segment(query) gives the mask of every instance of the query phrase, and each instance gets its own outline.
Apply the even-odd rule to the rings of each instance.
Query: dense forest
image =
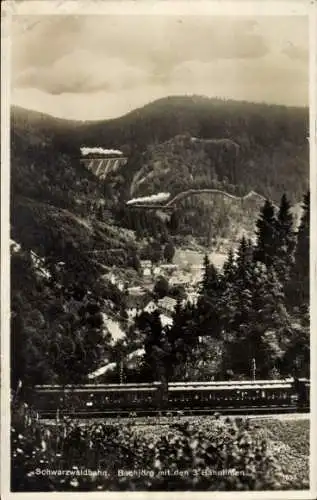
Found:
[[[142,167],[135,176],[132,183],[131,196],[142,196],[159,192],[168,192],[173,195],[189,189],[198,189],[207,188],[222,189],[235,195],[242,196],[253,190],[277,203],[284,190],[291,193],[291,201],[298,201],[308,186],[305,177],[307,166],[308,144],[303,136],[303,144],[290,143],[284,136],[282,142],[276,146],[254,141],[247,144],[242,139],[241,135],[232,135],[234,141],[230,139],[197,139],[189,134],[176,136],[165,142],[149,146],[144,153],[142,159]],[[293,190],[293,183],[297,185]]]
[[[178,380],[182,379],[197,380],[214,378],[224,379],[251,378],[252,359],[256,364],[256,375],[258,379],[284,377],[293,375],[309,377],[310,344],[309,339],[309,192],[304,197],[303,207],[304,211],[299,228],[295,231],[288,198],[283,194],[278,211],[268,201],[263,205],[256,223],[257,228],[254,243],[243,236],[236,252],[230,251],[221,272],[205,256],[204,273],[197,305],[185,303],[179,297],[173,318],[173,326],[162,326],[158,312],[143,313],[137,319],[137,326],[145,335],[145,355],[144,364],[141,368],[144,372],[143,376],[151,379]]]
[[[255,360],[258,378],[275,378],[292,375],[309,376],[310,343],[309,338],[309,192],[304,198],[302,218],[299,227],[295,230],[289,202],[283,195],[277,211],[268,200],[263,206],[256,223],[257,229],[254,242],[243,236],[236,252],[230,251],[223,267],[220,271],[205,257],[203,279],[200,286],[198,304],[185,303],[183,294],[175,295],[177,303],[173,316],[173,326],[163,326],[158,312],[138,314],[134,324],[127,331],[127,343],[118,343],[115,349],[111,346],[102,326],[101,312],[109,302],[120,317],[125,317],[125,297],[115,286],[98,281],[98,274],[86,273],[87,263],[79,262],[79,267],[72,276],[69,268],[50,266],[50,260],[46,258],[46,272],[43,276],[43,261],[35,263],[28,252],[19,250],[12,253],[12,381],[14,388],[22,379],[26,387],[36,382],[66,382],[85,381],[88,372],[97,367],[105,356],[121,363],[131,348],[145,347],[144,359],[134,369],[125,369],[125,380],[131,381],[205,379],[250,378],[251,360]],[[161,297],[172,291],[157,284],[156,293]],[[173,249],[166,245],[166,257],[172,257]],[[22,343],[25,347],[22,352],[18,347]],[[115,381],[119,372],[114,372]]]
[[[80,145],[120,148],[129,158],[129,164],[121,171],[123,184],[120,189],[122,196],[129,197],[131,184],[135,175],[143,168],[154,171],[150,185],[162,176],[165,184],[172,180],[170,187],[174,190],[186,188],[192,170],[197,168],[198,179],[193,179],[200,185],[212,180],[237,185],[243,192],[252,189],[273,200],[277,203],[283,192],[287,192],[292,202],[299,202],[308,187],[308,109],[207,98],[198,96],[174,96],[158,100],[117,119],[94,122],[72,122],[56,119],[42,114],[14,108],[12,115],[12,130],[14,142],[25,141],[29,144],[51,144],[60,153],[67,152],[74,156],[78,155]],[[208,141],[191,143],[190,137],[208,140],[221,140],[217,143]],[[180,179],[176,177],[179,171],[187,174]]]
[[[82,380],[106,358],[113,355],[101,315],[106,314],[126,327],[126,293],[120,290],[104,276],[114,265],[137,280],[140,270],[140,259],[169,260],[175,244],[183,246],[188,235],[209,248],[216,246],[220,239],[226,239],[229,247],[238,242],[238,254],[230,253],[224,269],[220,272],[206,261],[205,278],[197,308],[178,304],[173,327],[166,333],[157,317],[134,326],[145,342],[146,354],[144,372],[134,375],[145,379],[153,368],[153,345],[160,351],[162,342],[167,342],[168,366],[174,370],[168,377],[198,375],[188,368],[189,358],[193,360],[193,367],[203,352],[212,354],[206,364],[223,376],[231,370],[239,376],[247,371],[250,355],[259,360],[258,370],[262,373],[261,360],[271,359],[266,369],[266,376],[274,369],[282,374],[294,368],[287,363],[299,345],[304,360],[308,360],[308,252],[309,198],[305,198],[302,218],[299,225],[290,205],[301,201],[308,184],[307,110],[193,97],[172,97],[158,101],[116,120],[91,123],[69,122],[16,108],[12,109],[11,188],[11,237],[13,241],[11,266],[12,340],[12,382],[14,387],[20,382]],[[218,187],[239,197],[253,189],[274,202],[267,202],[258,221],[257,216],[263,202],[261,198],[242,204],[219,197],[198,196],[184,199],[169,213],[139,211],[127,207],[126,202],[131,196],[170,189],[174,194],[187,187]],[[111,174],[103,184],[80,164],[79,147],[83,145],[121,148],[129,158],[128,164],[117,174]],[[229,366],[225,353],[232,359],[242,347],[247,356],[240,367]],[[275,209],[285,191],[288,197]],[[255,332],[252,325],[259,323],[261,329]],[[158,368],[164,376],[164,363]],[[202,336],[206,345],[197,343]]]

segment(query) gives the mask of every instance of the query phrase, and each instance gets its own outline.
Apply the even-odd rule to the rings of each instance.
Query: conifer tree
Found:
[[[293,262],[293,256],[295,245],[295,235],[293,227],[293,217],[291,211],[291,206],[285,194],[283,193],[276,222],[276,251],[275,268],[279,279],[284,285],[289,277],[290,270]]]
[[[164,382],[169,378],[170,358],[169,346],[165,336],[163,327],[160,319],[160,315],[158,311],[154,311],[153,313],[146,316],[143,329],[146,335],[144,344],[145,350],[145,362],[147,366],[151,368],[151,373],[155,380],[160,380]]]
[[[236,261],[234,253],[231,248],[228,253],[227,259],[224,264],[223,267],[221,279],[221,296],[218,303],[220,319],[221,324],[224,331],[230,330],[229,326],[235,312],[235,284],[237,268]]]
[[[291,319],[286,309],[283,285],[279,281],[277,273],[272,269],[267,270],[263,265],[259,270],[254,288],[253,301],[254,321],[255,329],[258,337],[257,341],[258,351],[257,356],[263,376],[268,376],[270,372],[273,368],[280,369],[282,359],[284,355],[291,329]]]
[[[232,329],[236,332],[240,331],[248,321],[250,316],[253,280],[253,274],[254,264],[252,243],[244,235],[241,239],[238,249],[236,263],[235,277],[232,290],[232,298],[231,303],[227,305],[230,307],[231,311],[227,313],[229,330]]]
[[[203,278],[201,286],[201,290],[202,292],[207,289],[208,285],[209,276],[210,266],[210,261],[208,256],[207,253],[204,257],[203,263],[204,271]]]
[[[251,359],[256,359],[257,372],[258,376],[267,377],[273,368],[280,368],[281,363],[287,342],[287,335],[291,327],[290,318],[285,307],[283,289],[277,278],[273,268],[267,270],[266,266],[261,263],[256,263],[253,267],[248,279],[245,283],[248,284],[241,294],[237,294],[234,319],[232,326],[236,334],[228,346],[228,358],[235,373],[239,373],[245,376],[250,376]]]
[[[220,319],[222,315],[221,310],[222,280],[215,266],[209,262],[209,258],[205,255],[204,264],[205,270],[202,283],[200,296],[197,303],[198,327],[199,335],[209,335],[218,336],[221,330],[221,324]]]
[[[293,326],[291,334],[283,359],[283,368],[285,373],[296,375],[299,377],[310,377],[310,329],[309,324],[300,324],[298,323]]]
[[[276,253],[276,219],[274,207],[270,201],[266,200],[266,201],[260,212],[260,216],[256,223],[257,231],[256,230],[257,241],[255,249],[254,256],[257,261],[262,262],[268,267],[269,267],[273,264]]]
[[[163,255],[165,260],[170,263],[174,260],[173,259],[175,252],[175,248],[172,241],[168,241],[165,246],[163,251]]]
[[[235,276],[236,269],[234,253],[231,247],[230,249],[227,258],[223,266],[223,278],[226,285],[233,283]]]
[[[179,298],[173,315],[173,324],[167,333],[169,343],[171,347],[171,354],[170,361],[174,366],[175,370],[173,371],[179,376],[184,376],[186,371],[186,367],[185,365],[189,359],[193,357],[195,348],[197,345],[197,328],[195,318],[193,314],[193,308],[188,304],[183,307]]]

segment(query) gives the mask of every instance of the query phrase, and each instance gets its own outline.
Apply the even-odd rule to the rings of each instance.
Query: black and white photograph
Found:
[[[10,493],[205,492],[209,494],[266,492],[268,498],[296,498],[313,498],[311,423],[311,313],[310,238],[312,177],[310,108],[312,3],[290,2],[293,7],[265,12],[253,2],[233,10],[192,2],[192,9],[170,2],[109,2],[89,2],[76,10],[62,2],[25,2],[13,2],[6,15],[9,37],[7,100],[9,150],[3,168],[9,177],[8,184],[8,295],[1,313],[8,327],[1,330],[5,351],[2,413],[9,428],[5,463]]]

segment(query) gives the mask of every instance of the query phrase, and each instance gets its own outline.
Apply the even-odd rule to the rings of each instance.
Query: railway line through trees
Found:
[[[212,194],[221,195],[233,200],[235,200],[241,203],[253,197],[256,197],[260,199],[264,202],[265,201],[265,197],[254,191],[250,191],[247,195],[240,197],[232,194],[225,191],[211,188],[204,188],[200,189],[190,189],[177,194],[170,200],[164,204],[146,203],[139,202],[133,203],[127,203],[128,208],[135,208],[142,209],[170,211],[174,210],[176,203],[190,196],[193,196],[207,194]],[[275,209],[278,207],[274,205]]]

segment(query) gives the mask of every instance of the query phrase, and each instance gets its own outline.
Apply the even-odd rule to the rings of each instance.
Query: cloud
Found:
[[[12,93],[15,104],[64,117],[82,119],[100,119],[118,116],[157,98],[178,94],[193,94],[295,105],[306,105],[308,98],[308,60],[308,23],[305,17],[267,17],[249,18],[204,16],[186,16],[182,18],[174,16],[44,16],[40,18],[20,18],[14,22],[12,65]]]
[[[32,29],[23,29],[20,20],[13,44],[13,74],[14,84],[19,87],[37,88],[53,94],[76,92],[91,92],[116,87],[120,89],[133,87],[139,83],[140,78],[159,84],[168,81],[170,73],[179,64],[187,60],[195,60],[205,62],[216,59],[255,58],[264,56],[268,50],[263,36],[253,32],[254,23],[224,19],[189,17],[179,21],[176,17],[110,16],[84,16],[81,20],[71,16],[57,16],[57,19],[38,19]]]
[[[66,54],[73,51],[80,36],[81,30],[81,23],[78,16],[14,16],[12,22],[12,66],[13,72],[18,72],[23,71],[31,67],[48,67]]]
[[[17,87],[24,87],[35,88],[56,95],[64,93],[88,93],[103,90],[111,91],[115,89],[118,91],[125,88],[133,88],[143,82],[148,78],[147,72],[142,69],[130,65],[121,59],[111,58],[100,58],[96,55],[84,50],[75,50],[74,52],[67,54],[49,66],[39,67],[30,67],[16,77],[15,83]]]

